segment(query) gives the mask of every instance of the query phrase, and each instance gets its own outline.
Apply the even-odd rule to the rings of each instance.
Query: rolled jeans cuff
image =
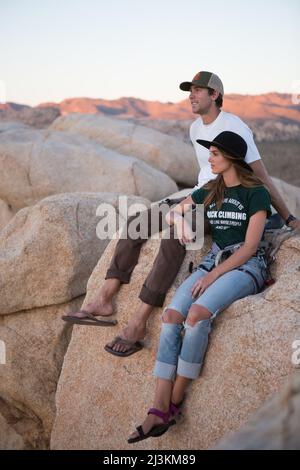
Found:
[[[145,284],[144,284],[140,292],[139,297],[144,303],[157,307],[162,307],[164,303],[166,295],[166,293],[161,293],[152,291],[147,288]]]
[[[199,363],[190,363],[185,361],[179,357],[177,371],[177,375],[187,378],[192,379],[197,379],[200,374],[201,369],[202,367],[202,363],[198,364]]]
[[[128,284],[130,281],[131,273],[125,272],[115,269],[108,269],[106,274],[105,279],[117,279],[122,282],[120,283]]]
[[[154,369],[153,374],[154,376],[159,378],[173,381],[175,379],[176,373],[176,365],[170,364],[169,364],[156,360]]]

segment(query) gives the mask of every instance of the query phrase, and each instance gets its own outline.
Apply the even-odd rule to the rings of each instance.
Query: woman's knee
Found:
[[[183,322],[184,318],[182,314],[176,310],[167,308],[164,312],[162,316],[162,321],[165,323],[175,323],[179,324]]]
[[[191,326],[194,326],[197,322],[210,319],[212,317],[212,313],[206,308],[200,305],[194,304],[193,304],[190,309],[187,318],[187,324]]]

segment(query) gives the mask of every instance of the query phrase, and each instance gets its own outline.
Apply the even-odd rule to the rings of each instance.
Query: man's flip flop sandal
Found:
[[[136,342],[132,342],[122,338],[118,336],[116,336],[113,341],[113,342],[112,346],[106,345],[105,345],[104,349],[108,352],[114,355],[121,357],[127,357],[133,354],[134,353],[139,351],[144,347],[142,343],[138,341]],[[116,344],[120,344],[125,346],[129,348],[124,352],[119,351],[115,351],[113,348]]]
[[[84,325],[99,326],[113,326],[117,324],[117,320],[113,319],[109,319],[108,317],[104,316],[100,317],[99,315],[98,318],[89,312],[85,310],[80,310],[77,312],[85,314],[85,317],[80,318],[80,317],[69,315],[65,315],[60,318],[65,321],[74,324]]]

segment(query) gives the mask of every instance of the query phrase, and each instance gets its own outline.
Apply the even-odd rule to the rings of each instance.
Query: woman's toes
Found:
[[[132,439],[138,437],[138,432],[136,431],[134,432],[130,435],[128,439]]]

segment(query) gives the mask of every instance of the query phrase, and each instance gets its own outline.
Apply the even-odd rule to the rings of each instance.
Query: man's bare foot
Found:
[[[118,291],[121,285],[121,283],[118,279],[113,278],[109,279],[106,279],[103,285],[99,288],[94,297],[94,301],[89,303],[82,309],[94,315],[95,317],[100,316],[111,316],[114,312],[113,304],[112,302],[115,295]],[[72,316],[80,318],[85,318],[86,316],[84,312],[79,311],[75,312],[71,312],[66,316]]]
[[[81,310],[85,310],[90,313],[94,315],[95,317],[100,316],[109,316],[113,314],[114,312],[112,301],[105,301],[100,298],[88,304]],[[81,318],[85,318],[86,316],[84,312],[82,311],[79,311],[75,312],[71,312],[67,315]]]
[[[140,340],[144,338],[146,334],[146,323],[134,320],[131,320],[118,336],[132,343],[135,343]],[[115,351],[124,353],[128,351],[130,347],[129,345],[125,345],[121,343],[114,339],[112,342],[108,343],[108,346]]]

